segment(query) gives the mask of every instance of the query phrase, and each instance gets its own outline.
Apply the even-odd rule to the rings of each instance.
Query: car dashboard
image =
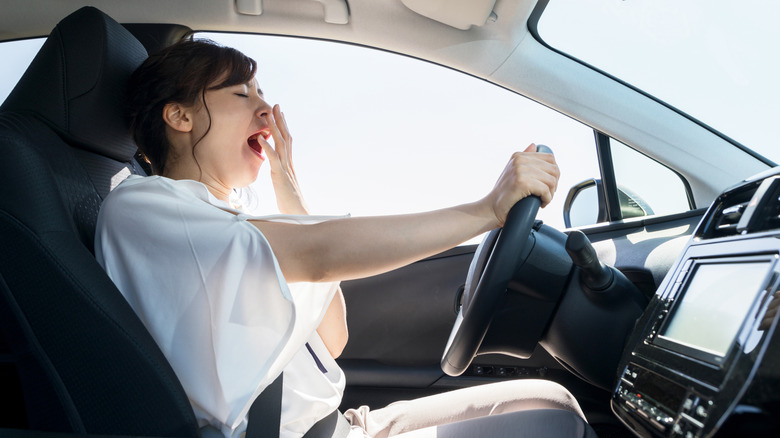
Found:
[[[775,334],[778,319],[772,310],[780,280],[780,168],[775,168],[727,190],[716,199],[696,229],[693,236],[661,285],[629,337],[618,368],[619,377],[611,399],[612,410],[638,436],[681,437],[738,436],[775,436],[780,429],[780,340]]]

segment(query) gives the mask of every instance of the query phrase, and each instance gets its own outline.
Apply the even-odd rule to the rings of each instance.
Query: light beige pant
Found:
[[[398,401],[378,410],[371,410],[366,406],[347,410],[344,415],[351,425],[361,427],[367,436],[375,438],[383,438],[401,435],[412,437],[436,436],[436,426],[487,416],[532,409],[561,409],[571,411],[585,419],[581,409],[573,395],[561,385],[547,380],[515,380],[466,388],[408,401]]]

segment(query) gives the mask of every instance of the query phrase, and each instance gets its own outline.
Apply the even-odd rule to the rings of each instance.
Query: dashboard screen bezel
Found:
[[[721,367],[725,364],[733,352],[738,340],[744,337],[745,332],[754,329],[754,326],[764,313],[759,311],[764,305],[768,294],[774,292],[769,290],[775,273],[778,267],[778,255],[774,254],[764,254],[706,258],[691,258],[689,263],[680,264],[689,266],[688,272],[680,272],[679,288],[667,298],[671,301],[671,306],[652,342],[656,346]],[[746,263],[766,263],[766,268],[764,276],[750,306],[750,310],[743,318],[724,355],[720,355],[702,348],[697,348],[693,346],[663,335],[673,320],[683,301],[688,288],[691,284],[700,266],[704,265],[727,264],[732,265]]]

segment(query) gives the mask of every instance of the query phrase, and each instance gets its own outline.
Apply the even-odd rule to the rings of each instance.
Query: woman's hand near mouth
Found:
[[[284,115],[281,111],[279,105],[274,105],[272,113],[267,116],[267,120],[274,143],[274,148],[260,136],[257,140],[262,146],[269,161],[271,177],[279,211],[284,214],[294,214],[305,215],[309,214],[295,173],[292,158],[292,139]]]

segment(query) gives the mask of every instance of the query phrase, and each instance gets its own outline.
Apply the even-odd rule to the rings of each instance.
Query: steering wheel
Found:
[[[526,248],[529,235],[542,200],[536,196],[529,196],[520,200],[510,209],[503,228],[493,230],[484,239],[477,249],[468,272],[461,306],[441,360],[441,369],[450,376],[459,376],[468,368],[477,352],[487,332],[491,321],[503,298],[508,285],[521,262],[526,258],[531,248]],[[547,146],[537,144],[537,152],[553,153]]]

